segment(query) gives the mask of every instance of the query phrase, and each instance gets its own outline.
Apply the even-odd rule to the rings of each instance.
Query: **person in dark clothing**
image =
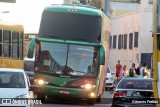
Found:
[[[140,63],[139,66],[136,70],[137,71],[135,71],[138,76],[140,75],[140,70],[142,67],[142,65]]]
[[[125,78],[136,77],[138,76],[135,74],[135,69],[131,68],[130,67],[129,74],[125,76]]]
[[[132,65],[131,69],[135,69],[133,70],[136,71],[135,63],[132,63]]]

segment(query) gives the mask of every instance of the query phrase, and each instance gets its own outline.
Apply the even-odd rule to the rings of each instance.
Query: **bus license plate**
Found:
[[[63,94],[70,94],[70,92],[65,90],[60,90],[60,93]]]

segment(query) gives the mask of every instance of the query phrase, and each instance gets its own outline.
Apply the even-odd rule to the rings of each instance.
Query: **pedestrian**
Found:
[[[132,65],[130,69],[134,69],[134,73],[135,73],[137,69],[136,70],[135,63],[132,63]]]
[[[137,66],[136,72],[137,76],[139,76],[140,78],[141,74],[140,76],[140,71],[142,67],[142,65],[140,63],[138,67]]]
[[[145,63],[144,62],[143,68],[141,70],[141,77],[145,78],[149,78],[150,76],[150,74],[147,68],[147,64]]]
[[[135,73],[135,69],[131,68],[130,67],[129,74],[124,77],[127,78],[136,78],[137,76]]]
[[[122,68],[122,65],[120,64],[120,60],[118,60],[118,64],[116,64],[116,71],[117,83],[120,78],[120,72]]]
[[[128,73],[128,69],[127,71],[126,65],[124,65],[120,73],[120,77],[121,79],[127,75]]]

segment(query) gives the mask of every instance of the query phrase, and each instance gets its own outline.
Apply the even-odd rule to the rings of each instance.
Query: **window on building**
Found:
[[[130,33],[129,36],[129,49],[132,49],[133,47],[133,33]]]
[[[124,35],[121,35],[121,49],[123,49],[124,39]]]
[[[113,49],[117,48],[116,47],[116,39],[117,35],[114,35],[113,38]]]
[[[138,32],[135,32],[134,39],[134,47],[137,48],[138,48]]]
[[[127,34],[124,34],[124,43],[123,48],[126,49],[127,49]]]
[[[121,33],[118,37],[118,49],[121,49],[121,44],[122,46],[121,42],[122,44],[121,40],[122,41],[121,37]]]
[[[112,49],[112,36],[110,36],[110,49]]]

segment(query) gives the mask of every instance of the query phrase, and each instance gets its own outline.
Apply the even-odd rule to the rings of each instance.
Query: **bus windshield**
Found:
[[[77,45],[69,44],[53,43],[45,42],[41,42],[41,45],[40,56],[37,62],[38,62],[38,67],[40,71],[42,71],[59,74],[61,75],[62,74],[83,76],[84,75],[93,76],[97,74],[98,62],[98,47],[88,46]]]
[[[50,13],[52,12],[44,12],[42,15],[41,23],[39,32],[39,36],[41,37],[45,36],[46,37],[53,37],[58,39],[69,40],[77,40],[82,41],[95,42],[99,42],[100,40],[101,30],[101,26],[102,20],[100,16],[87,15],[81,14],[70,13],[58,12]],[[65,20],[64,18],[65,16]]]

